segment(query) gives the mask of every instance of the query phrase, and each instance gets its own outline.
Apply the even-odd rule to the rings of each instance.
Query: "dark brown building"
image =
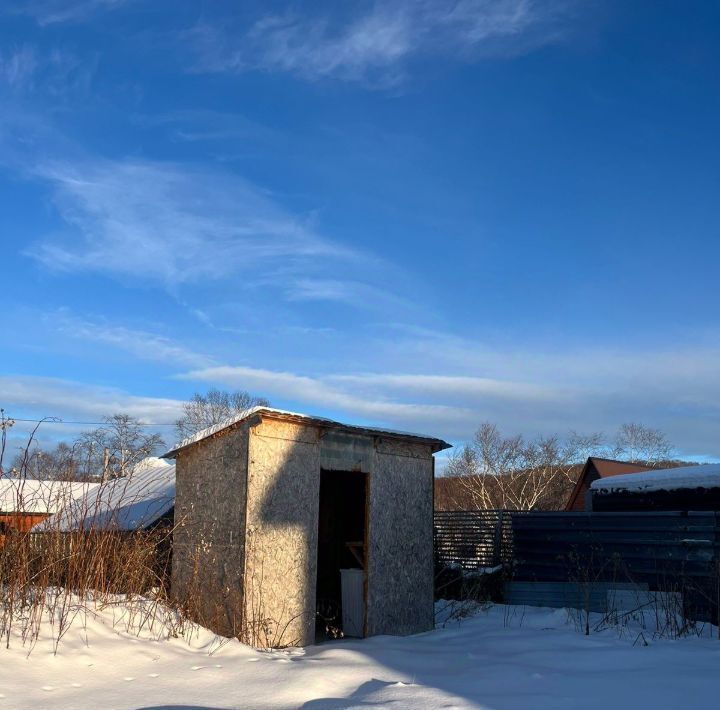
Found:
[[[586,507],[586,498],[592,482],[597,480],[615,476],[652,470],[650,467],[637,463],[632,463],[596,457],[589,457],[583,468],[566,506],[566,511],[584,511]]]

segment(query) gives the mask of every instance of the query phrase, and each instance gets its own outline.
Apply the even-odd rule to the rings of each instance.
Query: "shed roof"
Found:
[[[299,413],[262,406],[256,406],[246,411],[227,419],[220,423],[202,430],[178,443],[173,449],[163,455],[163,458],[174,458],[182,450],[255,417],[260,421],[263,417],[305,424],[315,425],[320,427],[353,433],[415,441],[430,445],[434,453],[451,447],[451,445],[440,439],[424,435],[387,429],[346,424],[327,418]]]
[[[0,478],[0,513],[52,514],[74,499],[83,496],[100,484],[96,483],[73,482],[65,481],[29,479],[21,476],[21,478]]]
[[[705,465],[686,466],[667,469],[658,469],[630,475],[617,476],[609,480],[596,480],[591,485],[591,490],[606,493],[614,490],[636,492],[651,492],[649,491],[707,488],[720,488],[720,464],[707,464]]]
[[[68,503],[53,516],[34,527],[33,531],[41,532],[50,530],[65,532],[73,530],[111,530],[128,531],[146,528],[171,510],[175,503],[175,464],[152,457],[140,461],[131,475],[109,481],[92,489],[83,496]]]

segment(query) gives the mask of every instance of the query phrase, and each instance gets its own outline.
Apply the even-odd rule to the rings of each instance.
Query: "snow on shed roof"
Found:
[[[89,483],[31,479],[23,478],[0,478],[0,513],[52,514],[69,503],[74,499],[85,495],[99,484]]]
[[[163,458],[174,458],[179,451],[256,415],[305,423],[315,424],[329,428],[337,429],[360,434],[382,435],[394,438],[412,439],[430,444],[435,452],[452,447],[441,439],[425,435],[395,430],[346,424],[327,418],[299,413],[262,406],[256,406],[227,419],[217,424],[202,430],[178,443],[171,451],[163,454]]]
[[[594,481],[591,485],[592,491],[600,491],[604,493],[617,490],[636,492],[646,492],[664,490],[670,490],[704,488],[720,488],[720,464],[705,464],[707,465],[688,466],[675,468],[654,470],[645,472],[622,475]]]
[[[73,530],[111,530],[128,531],[142,529],[150,525],[172,509],[175,503],[175,465],[152,456],[140,462],[132,473],[126,477],[114,479],[96,487],[81,498],[72,501],[51,517],[33,528],[35,532],[54,530],[65,532]]]

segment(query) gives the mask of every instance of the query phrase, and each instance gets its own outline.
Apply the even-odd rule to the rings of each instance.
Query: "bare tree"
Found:
[[[637,423],[626,423],[621,426],[616,434],[613,451],[614,456],[634,463],[639,462],[646,463],[650,465],[657,465],[670,459],[673,448],[663,432],[657,429],[653,429]]]
[[[82,434],[75,444],[76,457],[81,476],[88,477],[100,475],[103,480],[126,476],[140,460],[157,453],[164,444],[162,437],[156,433],[147,433],[140,421],[126,414],[116,414],[104,419],[105,423],[102,427]]]
[[[465,504],[478,509],[500,508],[519,509],[548,508],[557,507],[558,500],[564,500],[575,481],[581,459],[600,439],[600,435],[582,436],[573,433],[563,441],[556,435],[527,440],[521,436],[504,437],[493,423],[485,423],[478,429],[472,442],[451,459],[447,471],[451,475],[458,475]]]
[[[625,424],[619,429],[613,445],[607,444],[604,436],[599,433],[584,435],[573,432],[563,438],[553,435],[528,440],[521,435],[505,437],[493,423],[483,423],[477,431],[472,441],[451,458],[446,470],[447,475],[459,477],[455,495],[457,507],[483,509],[562,509],[588,456],[616,455],[631,461],[661,463],[670,457],[672,447],[662,432],[636,424]],[[444,492],[444,498],[452,497],[452,493]]]
[[[255,406],[269,406],[269,402],[264,398],[255,396],[245,391],[228,392],[216,389],[212,389],[203,395],[196,392],[189,401],[183,405],[183,416],[176,421],[176,431],[179,440],[189,437],[201,430],[220,423],[232,417],[243,413]]]
[[[49,480],[63,480],[68,481],[79,480],[79,471],[76,447],[61,441],[54,448],[44,449],[35,445],[26,452],[18,453],[12,461],[12,470],[19,471],[24,465],[27,477]]]

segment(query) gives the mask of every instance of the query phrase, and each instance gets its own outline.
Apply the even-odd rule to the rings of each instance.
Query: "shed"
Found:
[[[22,478],[0,478],[0,536],[4,535],[11,529],[26,532],[76,498],[81,497],[96,487],[98,483],[91,483]]]
[[[591,486],[592,500],[592,510],[603,512],[630,511],[720,511],[720,464],[706,464],[654,470],[630,475],[617,476],[611,479],[594,481]]]
[[[580,512],[586,510],[586,504],[591,485],[595,481],[617,476],[652,470],[649,467],[641,464],[589,456],[584,466],[564,510],[569,511],[576,511]]]
[[[318,614],[321,626],[343,627],[346,635],[409,634],[429,630],[433,624],[433,502],[434,454],[450,445],[434,437],[345,424],[324,418],[258,407],[187,439],[164,456],[176,458],[176,517],[173,544],[172,590],[196,620],[219,633],[234,636],[258,646],[305,645],[315,642]],[[344,574],[348,588],[341,586],[341,570],[356,570]],[[353,631],[346,623],[352,614],[357,628]],[[351,579],[360,583],[352,590]]]

